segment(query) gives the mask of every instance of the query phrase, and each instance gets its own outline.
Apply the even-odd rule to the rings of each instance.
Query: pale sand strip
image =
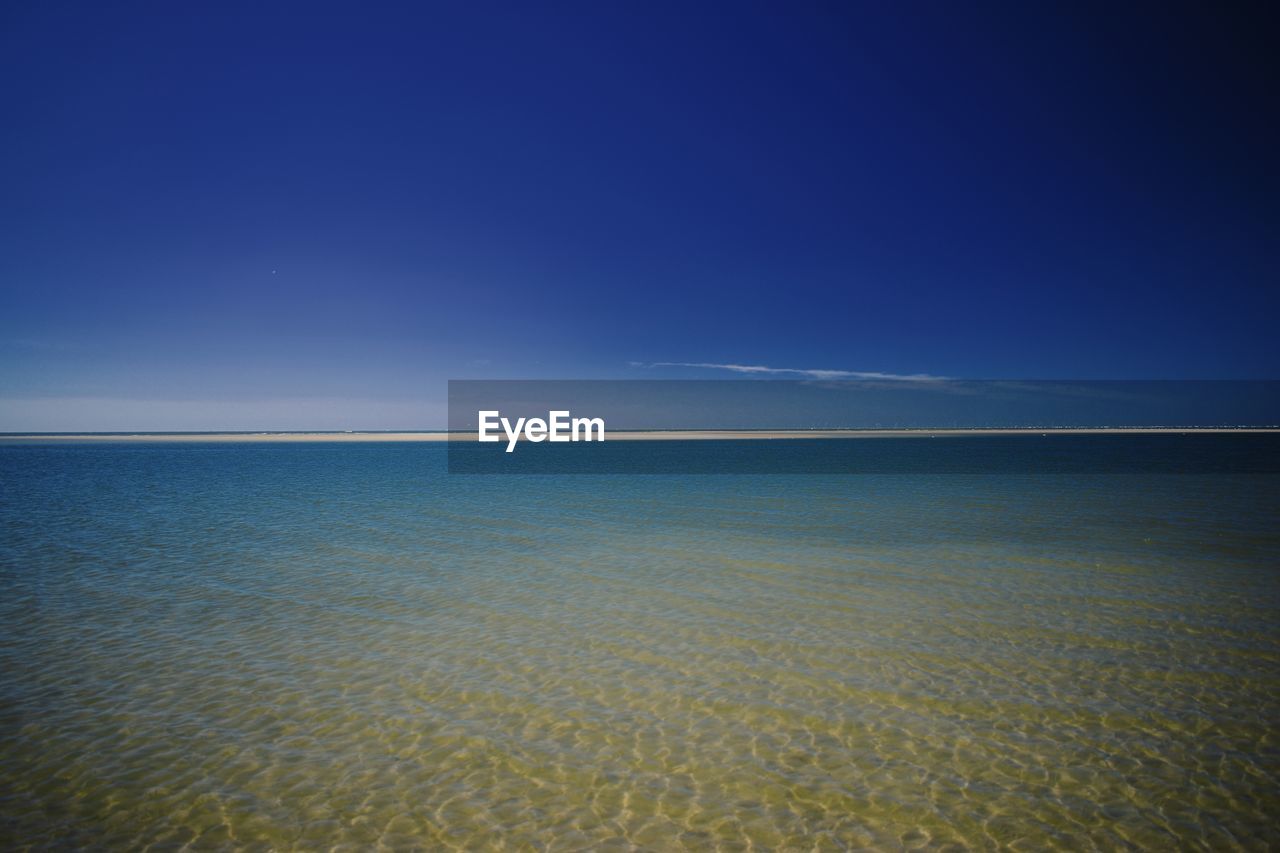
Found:
[[[1230,434],[1253,433],[1280,434],[1280,428],[1031,428],[1027,429],[899,429],[726,430],[610,431],[605,434],[608,441],[784,439],[876,438],[897,437],[950,437],[1006,435],[1045,436],[1049,435],[1126,434]],[[476,441],[476,433],[415,432],[280,432],[246,433],[212,432],[208,433],[70,434],[0,434],[0,442],[199,442],[254,443],[299,442],[409,442]]]

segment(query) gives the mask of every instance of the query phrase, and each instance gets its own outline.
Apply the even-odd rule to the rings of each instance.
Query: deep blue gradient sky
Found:
[[[806,4],[64,3],[6,3],[0,25],[0,429],[403,428],[441,425],[446,378],[635,378],[733,376],[715,368],[635,366],[671,362],[999,378],[1280,378],[1274,321],[1280,304],[1280,178],[1275,15],[1261,5],[864,3]]]

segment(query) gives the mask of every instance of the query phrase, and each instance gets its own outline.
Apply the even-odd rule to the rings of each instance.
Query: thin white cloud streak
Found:
[[[654,363],[630,362],[632,367],[680,367],[723,370],[745,375],[767,376],[792,376],[813,379],[835,380],[842,379],[899,381],[941,381],[947,377],[924,374],[898,374],[870,371],[852,371],[848,370],[780,368],[761,365],[750,365],[722,363],[652,362]]]

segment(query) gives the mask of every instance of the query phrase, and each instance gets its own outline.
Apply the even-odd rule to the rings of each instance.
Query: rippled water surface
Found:
[[[6,847],[375,848],[732,849],[1197,847],[1263,849],[1278,844],[1280,647],[1280,486],[1269,475],[548,477],[448,477],[440,444],[161,445],[0,446],[0,841]]]

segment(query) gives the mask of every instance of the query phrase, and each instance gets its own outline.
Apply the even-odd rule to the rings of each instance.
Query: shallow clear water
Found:
[[[0,446],[0,840],[5,846],[386,847],[716,848],[1080,847],[1267,847],[1278,843],[1280,647],[1280,478],[1265,475],[549,477],[448,477],[441,444],[139,445]]]

